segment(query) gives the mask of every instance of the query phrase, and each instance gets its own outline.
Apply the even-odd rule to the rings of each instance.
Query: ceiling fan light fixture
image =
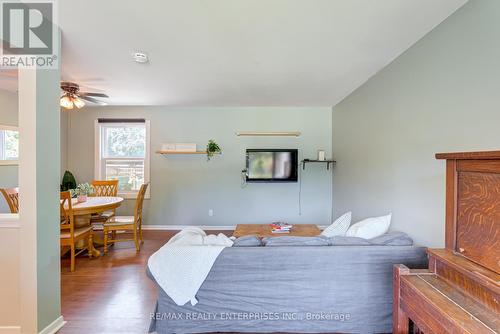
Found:
[[[73,101],[74,106],[79,109],[85,106],[85,102],[81,99],[77,97],[74,97],[72,103]]]
[[[72,100],[71,97],[65,94],[65,95],[60,98],[60,106],[66,109],[73,109],[73,105],[74,105]]]

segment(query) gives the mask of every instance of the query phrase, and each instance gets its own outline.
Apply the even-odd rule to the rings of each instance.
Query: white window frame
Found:
[[[145,119],[145,122],[114,122],[100,123],[95,119],[95,166],[94,178],[97,180],[104,180],[105,178],[104,172],[102,166],[102,158],[103,143],[101,142],[102,134],[102,129],[105,127],[124,127],[136,125],[144,125],[146,132],[145,148],[144,167],[144,183],[150,182],[150,121]],[[138,191],[130,191],[128,192],[118,191],[118,196],[128,199],[134,199],[137,197]],[[148,187],[145,196],[146,200],[150,198],[150,187]],[[113,158],[113,160],[130,160],[130,158]]]
[[[3,147],[1,147],[3,144],[3,139],[1,143],[0,141],[0,150],[1,148],[2,152],[0,152],[0,166],[3,165],[19,165],[19,155],[17,160],[4,160],[2,154],[3,156]],[[12,126],[8,125],[0,124],[0,131],[5,131],[3,130],[10,131],[15,131],[19,132],[19,128],[16,126]]]

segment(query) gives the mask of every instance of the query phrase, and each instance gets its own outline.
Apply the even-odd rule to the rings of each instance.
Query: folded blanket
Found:
[[[222,234],[217,235],[208,235],[201,229],[194,227],[190,227],[183,230],[170,239],[171,240],[148,258],[148,266],[149,270],[159,285],[172,300],[178,305],[185,305],[189,300],[193,306],[197,303],[195,296],[201,286],[205,280],[220,252],[226,247],[231,247],[233,243],[228,237]]]

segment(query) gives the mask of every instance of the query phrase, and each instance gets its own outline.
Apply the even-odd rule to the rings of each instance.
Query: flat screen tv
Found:
[[[246,149],[246,182],[297,182],[298,178],[298,149]]]

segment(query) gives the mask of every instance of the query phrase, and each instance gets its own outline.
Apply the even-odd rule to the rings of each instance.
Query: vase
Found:
[[[78,203],[82,203],[87,201],[87,195],[78,195],[77,197],[77,201]]]

